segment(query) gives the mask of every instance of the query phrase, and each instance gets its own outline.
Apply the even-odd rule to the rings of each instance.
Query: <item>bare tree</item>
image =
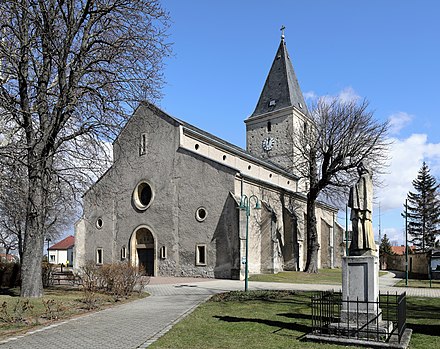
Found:
[[[27,177],[22,166],[17,166],[0,161],[0,169],[2,174],[0,177],[0,244],[8,251],[17,251],[21,261],[23,257],[24,241],[24,236],[26,224],[26,209],[28,192]],[[45,223],[45,238],[49,238],[53,241],[62,235],[65,231],[71,227],[74,222],[78,217],[79,204],[75,197],[71,195],[71,189],[66,187],[66,182],[61,182],[50,185],[55,190],[50,190],[50,196],[48,200],[47,215]]]
[[[320,247],[318,240],[315,207],[319,196],[323,197],[330,202],[337,203],[347,196],[347,190],[357,177],[356,172],[357,166],[362,162],[374,168],[376,175],[386,163],[388,146],[387,135],[388,124],[376,121],[373,117],[373,112],[367,111],[368,102],[364,101],[359,104],[355,101],[343,102],[337,99],[320,99],[311,110],[310,117],[310,123],[292,134],[294,147],[294,170],[300,177],[308,180],[309,186],[307,193],[307,259],[305,271],[311,273],[318,272],[318,252]]]
[[[134,108],[142,100],[159,98],[162,82],[162,59],[170,53],[165,34],[168,27],[168,15],[161,7],[157,0],[45,0],[5,0],[0,3],[0,79],[0,110],[4,116],[4,122],[19,141],[0,146],[0,156],[10,156],[11,145],[20,147],[18,153],[23,156],[12,159],[25,168],[27,189],[26,210],[23,250],[21,295],[27,297],[42,296],[41,265],[44,241],[47,232],[53,198],[58,196],[53,194],[69,185],[73,193],[85,182],[94,177],[103,169],[97,161],[99,155],[105,152],[106,144],[115,138]]]

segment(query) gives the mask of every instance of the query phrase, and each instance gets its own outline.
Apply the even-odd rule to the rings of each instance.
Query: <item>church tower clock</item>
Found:
[[[281,41],[256,107],[252,115],[246,121],[246,137],[247,151],[251,154],[271,162],[287,171],[295,174],[293,163],[295,159],[293,140],[296,130],[306,128],[309,121],[307,108],[287,50],[284,35],[284,27],[282,27]]]

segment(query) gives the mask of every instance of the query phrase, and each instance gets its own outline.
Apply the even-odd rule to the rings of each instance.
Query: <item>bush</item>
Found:
[[[34,308],[29,299],[20,299],[14,304],[10,308],[5,300],[0,307],[0,322],[9,323],[18,323],[25,322],[30,313],[31,315]]]
[[[0,287],[3,287],[12,288],[20,285],[20,266],[18,263],[4,262],[0,262]]]
[[[48,262],[47,261],[43,261],[42,264],[42,277],[43,287],[48,287],[52,285],[53,283],[53,276],[54,266]]]
[[[129,297],[134,292],[136,284],[140,282],[141,276],[135,267],[131,266],[128,262],[122,262],[109,264],[105,264],[101,266],[97,266],[93,261],[88,261],[81,269],[80,276],[82,280],[82,286],[85,293],[84,302],[92,307],[96,297],[96,292],[103,292],[113,296],[115,300]]]
[[[101,285],[105,292],[113,296],[116,300],[129,297],[132,294],[137,283],[140,279],[140,275],[135,267],[126,262],[116,263],[103,265],[100,271],[101,281]]]

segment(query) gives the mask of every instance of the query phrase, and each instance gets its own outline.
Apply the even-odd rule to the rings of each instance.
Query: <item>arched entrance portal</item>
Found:
[[[132,235],[131,240],[131,248],[130,259],[132,265],[138,267],[140,271],[146,275],[150,276],[154,276],[155,272],[156,259],[155,242],[154,237],[150,229],[146,227],[140,227],[135,230]]]

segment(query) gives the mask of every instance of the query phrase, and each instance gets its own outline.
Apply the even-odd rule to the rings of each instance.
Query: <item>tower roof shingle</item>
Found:
[[[285,40],[283,35],[274,60],[268,75],[257,105],[253,113],[249,118],[249,119],[266,113],[293,106],[300,110],[305,114],[307,114],[307,107],[290,59],[286,46]]]

